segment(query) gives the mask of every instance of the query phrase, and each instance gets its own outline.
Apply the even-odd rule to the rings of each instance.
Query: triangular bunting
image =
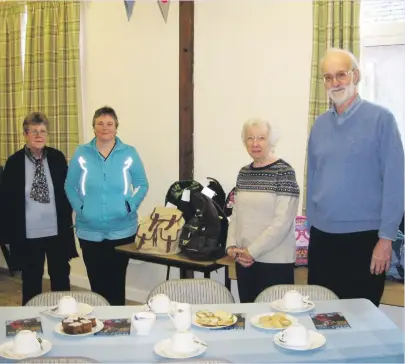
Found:
[[[167,22],[168,15],[170,3],[170,0],[158,0],[158,4],[165,22]]]
[[[126,10],[128,21],[130,20],[133,10],[135,4],[135,0],[125,0],[124,2]]]

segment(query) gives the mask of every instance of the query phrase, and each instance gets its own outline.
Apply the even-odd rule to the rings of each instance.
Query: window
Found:
[[[405,142],[405,101],[405,0],[363,0],[361,8],[361,22],[360,26],[361,38],[361,68],[363,72],[363,80],[360,87],[360,93],[364,98],[384,106],[391,110],[395,116],[404,142]]]

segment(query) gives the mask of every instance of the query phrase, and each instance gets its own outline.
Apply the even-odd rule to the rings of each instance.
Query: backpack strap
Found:
[[[168,224],[165,229],[165,230],[169,230],[178,220],[177,221],[177,217],[176,215],[172,215],[172,216]]]
[[[166,251],[168,254],[170,251],[170,250],[172,242],[171,236],[169,235],[167,240],[167,244]]]
[[[151,216],[151,219],[152,221],[150,225],[148,231],[149,229],[149,233],[150,232],[154,229],[156,224],[158,223],[160,215],[159,213],[155,213],[155,211],[154,211]]]
[[[146,239],[146,235],[144,232],[140,238],[140,240],[138,246],[136,247],[137,251],[138,249],[139,251],[144,244]],[[139,237],[138,233],[139,233],[140,226],[139,224],[135,235]]]

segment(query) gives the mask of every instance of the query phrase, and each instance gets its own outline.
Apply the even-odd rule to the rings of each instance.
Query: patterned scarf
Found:
[[[50,199],[48,185],[44,168],[43,161],[46,157],[46,149],[44,149],[42,156],[37,159],[30,149],[25,145],[25,153],[30,161],[35,165],[34,177],[31,189],[30,196],[33,200],[42,203],[50,203]]]

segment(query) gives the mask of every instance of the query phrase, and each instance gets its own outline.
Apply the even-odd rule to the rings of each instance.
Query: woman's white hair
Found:
[[[278,132],[273,128],[269,122],[259,118],[251,118],[244,122],[241,135],[243,143],[244,143],[246,147],[247,137],[247,130],[251,127],[257,127],[266,128],[267,130],[267,138],[269,142],[270,148],[273,152],[275,147],[275,146],[278,141],[279,137]]]

